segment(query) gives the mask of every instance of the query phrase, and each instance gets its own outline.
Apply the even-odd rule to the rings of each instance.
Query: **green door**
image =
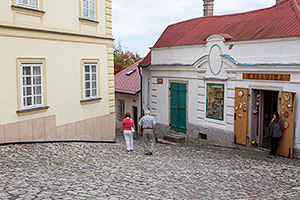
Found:
[[[170,87],[171,93],[171,123],[170,125],[172,130],[179,132],[186,133],[186,84],[182,83],[171,83],[171,89]]]

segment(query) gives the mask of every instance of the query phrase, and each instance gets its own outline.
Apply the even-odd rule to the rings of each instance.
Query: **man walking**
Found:
[[[155,119],[151,116],[150,117],[150,112],[149,110],[145,110],[145,116],[141,118],[138,124],[140,133],[143,135],[144,147],[145,151],[145,155],[152,155],[154,150],[155,137],[156,133],[156,123]]]

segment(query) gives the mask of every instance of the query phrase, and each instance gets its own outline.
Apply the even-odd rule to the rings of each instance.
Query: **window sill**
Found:
[[[48,109],[50,107],[48,106],[43,106],[39,107],[33,108],[18,110],[15,112],[18,114],[22,114],[36,112],[40,111],[44,111]]]
[[[93,99],[89,99],[81,100],[80,103],[83,104],[94,103],[101,102],[99,101],[103,99],[101,98],[91,98]]]
[[[41,16],[45,14],[46,12],[44,11],[32,8],[20,6],[12,5],[11,8],[16,11],[20,11],[34,13]]]
[[[86,18],[79,18],[80,23],[81,22],[85,22],[90,24],[95,25],[99,24],[99,22],[95,20]]]

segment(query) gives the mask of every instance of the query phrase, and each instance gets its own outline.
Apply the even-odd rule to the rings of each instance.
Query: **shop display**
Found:
[[[210,118],[221,120],[223,120],[224,106],[224,85],[222,84],[208,84],[207,87],[207,117]]]

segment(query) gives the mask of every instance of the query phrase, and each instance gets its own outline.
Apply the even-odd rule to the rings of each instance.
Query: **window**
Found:
[[[84,83],[83,81],[84,87],[84,99],[93,99],[98,97],[98,89],[97,70],[97,63],[87,63],[87,62],[83,64],[84,78]]]
[[[43,81],[42,72],[42,63],[21,63],[20,68],[20,73],[21,77],[20,81],[21,87],[21,108],[24,109],[30,108],[39,107],[43,106],[43,88],[42,79]]]
[[[124,101],[120,101],[120,106],[119,104],[120,108],[120,111],[119,109],[120,112],[119,111],[120,114],[120,119],[123,119],[124,117]]]
[[[26,7],[37,9],[39,9],[39,0],[17,0],[17,5],[21,6]]]
[[[82,0],[82,16],[83,18],[95,20],[95,0]]]
[[[207,106],[206,117],[209,118],[220,120],[223,120],[224,106],[224,84],[207,84]]]

